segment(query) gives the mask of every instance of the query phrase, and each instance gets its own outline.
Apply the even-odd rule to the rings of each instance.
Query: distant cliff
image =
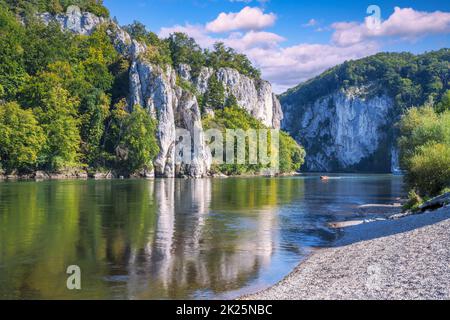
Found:
[[[411,54],[401,53],[380,54],[356,61],[347,62],[327,71],[323,74],[284,93],[280,98],[284,115],[283,128],[305,147],[307,153],[306,166],[307,171],[344,172],[394,172],[398,170],[397,134],[395,125],[405,109],[438,100],[449,87],[450,73],[450,49],[443,49],[439,51],[416,56]]]

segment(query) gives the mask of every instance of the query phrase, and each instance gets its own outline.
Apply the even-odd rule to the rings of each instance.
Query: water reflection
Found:
[[[152,299],[204,298],[233,297],[247,290],[267,286],[281,279],[308,251],[308,247],[328,245],[335,235],[326,226],[326,222],[351,217],[353,206],[361,202],[388,202],[401,194],[401,181],[388,177],[370,177],[333,180],[325,184],[315,177],[301,178],[267,179],[263,178],[211,180],[97,181],[0,183],[0,298],[75,299],[83,298]],[[74,292],[66,289],[66,267],[75,264],[82,268],[82,290]]]

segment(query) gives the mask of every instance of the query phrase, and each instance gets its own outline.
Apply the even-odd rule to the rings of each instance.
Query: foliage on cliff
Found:
[[[210,67],[216,70],[220,68],[234,68],[242,74],[256,79],[260,79],[261,75],[260,71],[254,67],[248,58],[243,54],[238,53],[233,49],[225,46],[223,43],[219,42],[214,45],[212,50],[201,48],[194,39],[183,33],[176,32],[172,34],[166,39],[160,39],[155,33],[148,31],[142,23],[136,21],[124,28],[132,37],[147,44],[150,47],[153,54],[153,62],[160,64],[172,64],[176,69],[182,64],[188,64],[191,68],[192,76],[197,77],[202,67]]]
[[[103,0],[2,0],[2,2],[6,3],[13,12],[17,14],[30,16],[37,12],[49,12],[53,14],[57,14],[66,12],[67,8],[72,5],[76,5],[83,11],[90,12],[98,16],[105,17],[109,17],[109,11],[103,4]]]
[[[241,129],[245,131],[251,129],[267,129],[261,122],[252,117],[243,109],[235,105],[216,110],[214,117],[208,116],[203,121],[205,129],[219,129],[226,138],[226,129]],[[297,144],[288,134],[280,131],[279,142],[279,161],[281,173],[291,173],[299,170],[304,163],[305,153],[304,149]],[[213,170],[229,175],[237,175],[258,173],[270,167],[270,165],[263,165],[258,161],[259,164],[249,164],[249,141],[247,137],[246,142],[246,164],[222,164],[214,166]],[[269,140],[268,145],[270,146],[271,137],[269,135]],[[224,162],[226,162],[226,155],[224,155]],[[225,150],[226,139],[224,142],[224,148]],[[235,149],[238,147],[235,143]]]
[[[128,106],[126,100],[128,96],[130,61],[117,53],[107,33],[107,26],[100,26],[89,37],[62,31],[57,23],[44,24],[33,17],[36,12],[62,13],[71,5],[75,4],[85,10],[104,17],[109,14],[100,1],[89,0],[21,1],[0,0],[0,132],[5,138],[0,141],[0,168],[10,172],[26,173],[38,170],[59,171],[75,167],[87,168],[91,171],[112,169],[125,175],[144,169],[150,169],[153,160],[159,151],[156,135],[156,124],[147,111],[139,106]],[[134,23],[125,28],[133,38],[146,44],[149,48],[146,58],[159,65],[171,64],[175,67],[185,64],[190,64],[193,77],[205,66],[215,69],[229,67],[251,77],[259,78],[260,74],[246,57],[218,42],[211,51],[201,49],[192,38],[180,33],[175,33],[167,39],[159,39],[157,35],[147,31],[141,23]],[[253,118],[237,106],[237,102],[233,95],[226,99],[223,85],[213,76],[210,81],[208,90],[204,97],[196,93],[200,104],[212,108],[229,108],[217,111],[215,121],[221,124],[233,127],[241,124],[243,129],[260,127],[261,123]],[[303,162],[304,152],[288,135],[282,133],[281,164],[283,172],[290,172],[298,169]],[[226,168],[227,173],[258,171],[256,167]],[[183,88],[192,89],[190,83],[185,83],[180,79],[177,83]],[[24,25],[19,16],[29,18]]]

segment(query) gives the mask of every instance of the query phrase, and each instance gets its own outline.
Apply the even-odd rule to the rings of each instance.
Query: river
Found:
[[[315,248],[330,246],[339,235],[327,226],[329,222],[342,221],[354,218],[359,205],[369,203],[389,204],[404,195],[402,178],[388,175],[343,175],[322,182],[316,174],[297,177],[271,178],[241,178],[186,180],[181,179],[84,181],[0,182],[0,299],[228,299],[263,289],[278,282]],[[68,290],[66,269],[72,265],[80,266],[82,290]]]

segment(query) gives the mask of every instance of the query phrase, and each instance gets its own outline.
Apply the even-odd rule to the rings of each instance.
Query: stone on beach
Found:
[[[302,300],[317,299],[346,300],[384,299],[450,299],[450,205],[434,212],[418,215],[413,215],[397,220],[388,220],[351,226],[344,229],[345,235],[334,248],[320,250],[300,265],[297,269],[281,282],[268,290],[243,298],[248,299]]]

